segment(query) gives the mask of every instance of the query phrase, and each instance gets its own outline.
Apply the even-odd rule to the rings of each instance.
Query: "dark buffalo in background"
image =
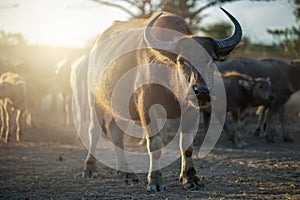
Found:
[[[245,74],[239,73],[235,71],[229,71],[223,74],[219,74],[223,80],[226,92],[226,96],[227,112],[230,112],[232,119],[233,124],[229,124],[229,120],[228,119],[224,125],[224,130],[229,137],[229,138],[238,148],[242,148],[247,146],[246,142],[242,139],[242,133],[244,130],[244,125],[243,120],[245,113],[248,109],[252,107],[256,107],[262,105],[267,105],[275,99],[275,95],[271,87],[271,83],[269,79],[261,78],[253,78]],[[204,123],[204,128],[205,132],[207,132],[210,116],[210,109],[203,109]],[[229,125],[233,125],[233,130],[229,130]]]
[[[240,72],[248,75],[255,78],[256,77],[270,78],[272,85],[276,98],[270,105],[265,107],[265,111],[261,112],[260,120],[254,134],[259,135],[261,130],[260,129],[265,119],[266,123],[266,130],[267,141],[271,142],[274,140],[273,136],[274,128],[272,125],[272,120],[274,115],[278,112],[281,128],[282,136],[285,141],[292,141],[292,139],[286,131],[285,129],[286,123],[284,115],[285,115],[284,106],[291,96],[300,89],[300,61],[295,61],[288,63],[282,60],[274,59],[267,59],[259,60],[247,58],[236,58],[238,59],[228,60],[224,62],[218,62],[217,65],[220,72],[232,71],[232,70]]]

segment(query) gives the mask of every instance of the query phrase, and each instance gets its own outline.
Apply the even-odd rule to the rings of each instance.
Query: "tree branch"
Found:
[[[111,3],[106,1],[98,0],[90,0],[95,2],[103,5],[117,8],[125,12],[131,16],[132,17],[136,17],[137,15],[133,13],[133,12],[126,8],[118,4]],[[131,3],[133,2],[129,2],[127,3]]]

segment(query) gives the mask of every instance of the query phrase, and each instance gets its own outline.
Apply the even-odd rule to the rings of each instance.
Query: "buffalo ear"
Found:
[[[178,55],[176,60],[177,68],[180,70],[184,70],[184,71],[188,69],[186,67],[190,65],[188,61],[184,59],[181,55]]]
[[[183,66],[185,61],[183,57],[180,55],[178,55],[176,60],[177,66],[178,67],[179,67]]]
[[[240,86],[246,89],[247,90],[251,90],[254,84],[254,82],[252,81],[242,80],[238,80],[238,82],[239,86]]]

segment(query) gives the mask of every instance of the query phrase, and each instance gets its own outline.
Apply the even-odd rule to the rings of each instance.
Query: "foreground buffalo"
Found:
[[[265,119],[266,121],[266,133],[268,143],[273,141],[272,120],[274,114],[279,113],[279,117],[281,125],[282,136],[285,141],[292,141],[285,129],[284,109],[284,105],[288,100],[293,93],[297,92],[300,88],[300,63],[296,62],[288,63],[284,61],[275,59],[267,59],[259,60],[244,58],[238,58],[238,59],[229,61],[221,62],[217,64],[220,71],[223,72],[235,70],[241,73],[244,73],[252,77],[259,77],[270,78],[272,85],[276,98],[270,105],[265,107],[269,111],[265,112],[262,112],[258,126],[255,132],[256,135],[259,135],[262,124]]]
[[[134,121],[142,127],[147,139],[147,147],[150,160],[150,165],[148,173],[148,190],[153,192],[166,190],[161,179],[160,165],[161,149],[164,145],[160,134],[156,132],[160,113],[153,109],[157,104],[163,106],[167,119],[179,118],[187,111],[202,104],[209,96],[209,90],[207,82],[213,79],[213,60],[224,60],[241,40],[242,30],[237,20],[224,10],[235,26],[234,34],[229,38],[222,40],[217,40],[207,37],[200,37],[192,34],[183,19],[176,15],[166,12],[155,15],[148,19],[135,19],[125,22],[115,22],[108,30],[104,32],[91,52],[82,60],[80,69],[84,68],[97,69],[105,67],[100,76],[92,71],[88,72],[88,80],[92,82],[88,84],[90,90],[88,97],[91,123],[89,129],[89,151],[85,163],[83,176],[97,176],[95,155],[97,142],[100,136],[97,130],[97,122],[101,127],[103,132],[107,134],[115,145],[118,164],[126,167],[126,161],[122,149],[124,148],[123,139],[124,131],[116,124],[120,121]],[[189,130],[194,127],[182,126],[180,133],[180,147],[182,158],[182,164],[180,178],[185,188],[189,188],[201,186],[193,165],[192,157],[193,149],[192,145],[193,137]],[[123,79],[125,73],[134,73],[134,69],[140,70],[127,81],[136,84],[128,102],[126,100],[128,91],[124,89],[117,93],[113,93],[118,81]],[[121,55],[112,62],[104,62],[105,59],[121,49],[130,47],[134,44],[140,45],[133,50]],[[126,104],[130,116],[125,116],[121,112],[115,111],[111,99],[117,95],[119,104],[114,105],[118,108]],[[146,80],[151,82],[152,78],[167,85],[174,85],[174,91],[159,84],[140,84]],[[209,60],[195,50],[192,46],[185,46],[194,43],[203,48]],[[194,66],[203,60],[206,66]],[[188,106],[182,109],[179,102],[183,102]],[[128,34],[124,32],[139,28],[137,32],[133,31]],[[188,91],[184,90],[183,82],[187,85]],[[128,84],[124,83],[121,87],[126,88]],[[161,75],[165,71],[168,78]],[[172,30],[174,35],[166,34]],[[203,74],[198,70],[205,69]],[[196,98],[192,99],[192,92]],[[159,81],[160,76],[165,78]],[[180,81],[183,76],[184,82]]]
[[[64,125],[69,125],[70,123],[70,114],[71,98],[71,94],[72,94],[70,82],[70,77],[72,61],[73,60],[63,59],[56,65],[56,69],[55,73],[56,75],[54,80],[57,85],[57,83],[59,84],[58,87],[55,92],[56,92],[62,97],[62,101],[64,118]]]

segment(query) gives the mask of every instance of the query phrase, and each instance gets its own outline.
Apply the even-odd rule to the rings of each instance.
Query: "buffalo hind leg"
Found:
[[[268,113],[267,112],[266,122],[266,126],[265,130],[266,138],[267,143],[274,143],[274,136],[275,126],[273,121],[272,121],[274,114],[275,114],[273,110],[270,109]]]
[[[0,124],[0,140],[2,140],[4,131],[5,129],[5,118],[4,114],[5,116],[4,109],[4,104],[2,100],[0,100],[0,121],[1,119]]]
[[[180,147],[182,160],[180,177],[180,181],[182,182],[184,189],[199,188],[204,186],[200,181],[196,174],[196,171],[194,167],[192,158],[193,152],[193,134],[189,134],[180,132]]]
[[[285,112],[284,107],[280,108],[280,109],[278,113],[279,115],[279,119],[281,126],[282,137],[285,142],[293,142],[293,139],[291,138],[286,130]]]
[[[88,97],[89,115],[90,119],[89,128],[88,133],[89,131],[89,145],[88,154],[84,163],[84,170],[82,176],[85,178],[94,178],[98,177],[98,174],[95,155],[96,151],[97,144],[100,137],[100,131],[101,130],[97,129],[96,125],[98,122],[102,122],[101,125],[102,130],[105,134],[107,132],[106,127],[106,123],[104,119],[104,111],[103,113],[101,109],[94,108],[94,102],[95,102],[93,94],[89,91]],[[97,112],[97,117],[96,115]]]
[[[16,127],[15,125],[16,129],[15,131],[16,135],[16,141],[19,142],[20,140],[21,131],[20,122],[21,111],[19,109],[15,109],[15,115],[16,115],[14,119],[15,119]]]
[[[114,145],[114,149],[116,154],[116,169],[118,170],[118,174],[120,174],[125,177],[127,183],[128,182],[138,182],[139,180],[138,176],[133,173],[130,168],[126,159],[124,151],[124,135],[125,135],[124,131],[122,131],[116,123],[114,119],[112,119],[109,124],[108,130],[111,140]]]
[[[244,120],[240,118],[239,117],[237,124],[237,129],[235,139],[234,139],[236,147],[239,148],[243,148],[247,147],[247,143],[244,140],[242,134],[243,131],[244,133]]]
[[[5,122],[6,131],[5,132],[5,143],[8,143],[9,142],[10,126],[10,121],[12,110],[11,111],[12,107],[9,105],[8,105],[9,103],[5,100],[4,106]]]
[[[96,159],[94,156],[96,152],[96,149],[97,143],[99,139],[100,133],[98,133],[95,127],[94,123],[91,123],[89,129],[89,138],[90,144],[88,154],[85,161],[84,166],[84,170],[82,176],[85,178],[94,178],[98,177],[97,165],[96,164]],[[104,121],[103,123],[105,123]]]

